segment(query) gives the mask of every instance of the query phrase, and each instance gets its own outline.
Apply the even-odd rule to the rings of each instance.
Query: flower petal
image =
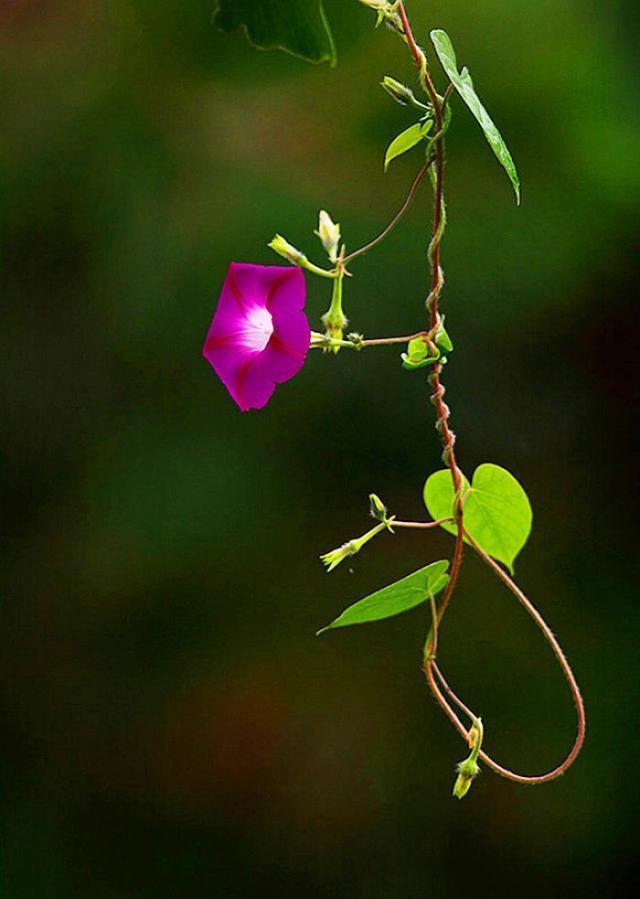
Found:
[[[235,262],[230,264],[220,297],[216,314],[227,319],[233,319],[240,315],[245,315],[256,306],[267,307],[270,296],[273,291],[277,291],[278,284],[281,279],[286,280],[288,275],[298,270],[283,266],[265,266]]]
[[[265,405],[275,390],[275,382],[266,370],[262,353],[240,351],[236,345],[216,348],[213,352],[205,352],[206,357],[236,403],[242,411],[261,408]]]
[[[230,336],[218,336],[208,337],[203,350],[203,354],[226,386],[235,380],[239,369],[254,358],[257,353],[237,343],[233,335]]]
[[[275,316],[301,311],[304,307],[306,299],[306,284],[304,274],[300,268],[273,267],[272,271],[281,273],[271,282],[266,301],[267,309]]]
[[[244,363],[236,374],[235,383],[226,385],[242,411],[263,408],[271,397],[275,389],[275,383],[266,371],[264,363],[264,354],[256,354],[253,358]]]
[[[274,316],[274,332],[263,354],[265,369],[271,378],[278,384],[291,379],[304,365],[310,342],[310,328],[306,315],[300,311],[289,314]]]

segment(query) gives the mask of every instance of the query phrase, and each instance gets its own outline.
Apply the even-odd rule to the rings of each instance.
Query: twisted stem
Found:
[[[444,101],[438,94],[428,69],[425,54],[416,43],[404,4],[400,2],[397,10],[400,16],[406,41],[419,72],[421,84],[428,96],[434,111],[435,131],[435,144],[434,149],[435,161],[433,235],[429,250],[429,257],[432,273],[431,290],[427,300],[430,332],[436,330],[440,321],[439,302],[444,285],[444,275],[441,263],[441,244],[444,227],[444,182],[445,150],[442,136]],[[456,542],[450,570],[450,578],[442,598],[437,620],[441,622],[457,584],[464,551],[463,532],[463,510],[461,496],[463,485],[463,475],[457,464],[455,452],[455,435],[449,424],[450,409],[444,401],[445,389],[441,379],[442,363],[436,363],[428,380],[433,390],[431,400],[434,405],[437,419],[436,427],[441,437],[444,449],[443,460],[450,470],[455,494],[457,498],[455,513],[457,528]]]
[[[457,464],[455,452],[455,435],[449,424],[451,410],[444,401],[445,389],[441,378],[442,364],[436,363],[428,380],[433,390],[431,399],[436,411],[436,427],[444,445],[443,460],[450,470],[455,498],[454,516],[457,529],[449,579],[438,608],[431,599],[433,622],[426,642],[424,656],[424,672],[431,691],[448,718],[465,740],[471,739],[469,733],[447,699],[452,701],[473,723],[478,719],[449,686],[435,659],[440,625],[457,584],[463,557],[465,536],[482,559],[505,584],[533,619],[554,652],[569,686],[577,713],[578,727],[573,747],[562,763],[550,771],[540,775],[530,776],[518,774],[498,764],[484,750],[479,752],[480,759],[496,773],[512,781],[525,784],[543,783],[561,776],[576,759],[583,745],[586,729],[584,704],[576,679],[561,647],[544,619],[523,592],[500,566],[465,532],[462,496],[463,476]],[[444,283],[444,275],[441,264],[441,244],[445,223],[444,200],[444,178],[445,158],[443,113],[451,93],[451,84],[442,99],[438,94],[428,69],[425,55],[415,40],[404,4],[399,2],[397,9],[402,25],[404,38],[419,71],[420,81],[431,102],[435,118],[434,160],[435,164],[433,232],[428,254],[432,272],[431,290],[427,300],[430,333],[434,333],[440,322],[439,305]]]

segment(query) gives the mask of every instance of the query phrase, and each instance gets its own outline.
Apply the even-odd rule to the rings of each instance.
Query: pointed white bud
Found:
[[[338,252],[341,236],[340,225],[333,222],[330,216],[326,211],[322,210],[319,215],[319,224],[318,228],[314,233],[319,237],[326,252],[331,262],[335,263],[337,260]]]

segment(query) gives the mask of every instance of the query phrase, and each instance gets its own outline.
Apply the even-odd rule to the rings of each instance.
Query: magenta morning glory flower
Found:
[[[303,309],[306,298],[305,276],[299,268],[231,263],[203,349],[203,355],[212,366],[241,410],[259,409],[265,406],[275,390],[275,386],[292,378],[304,364],[310,343],[310,327]]]

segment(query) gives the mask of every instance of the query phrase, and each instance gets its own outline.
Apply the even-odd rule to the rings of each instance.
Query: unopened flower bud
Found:
[[[412,91],[409,87],[398,81],[390,76],[385,76],[380,84],[383,88],[395,101],[404,106],[412,106],[423,109],[429,108],[417,99]]]
[[[385,522],[388,517],[388,510],[376,494],[370,494],[369,498],[370,502],[370,513],[372,517],[380,521]]]
[[[469,758],[459,764],[457,768],[457,778],[454,785],[453,792],[454,797],[460,799],[464,798],[468,792],[474,780],[478,775],[480,771],[478,764],[473,758]]]
[[[322,210],[319,215],[319,224],[318,228],[314,233],[319,237],[326,252],[331,262],[336,263],[338,255],[338,248],[340,243],[341,237],[340,225],[333,222],[330,216],[326,211]]]
[[[290,262],[295,265],[304,265],[307,261],[305,254],[298,250],[288,242],[285,238],[278,234],[274,238],[268,245],[272,249],[278,254]]]

